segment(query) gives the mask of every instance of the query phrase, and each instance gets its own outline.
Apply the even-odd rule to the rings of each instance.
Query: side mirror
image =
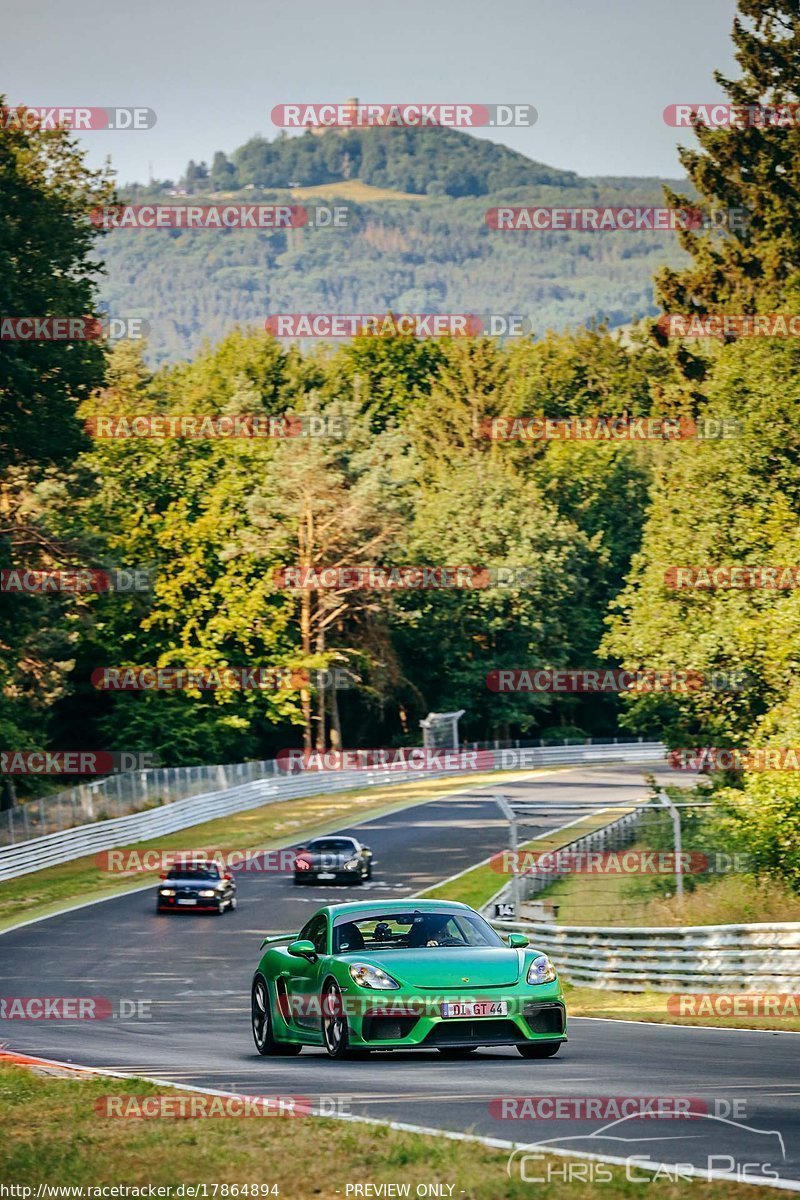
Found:
[[[160,873],[160,877],[162,880],[168,878],[168,873],[167,871],[163,871],[161,872]]]
[[[371,857],[372,853],[371,848],[365,845],[361,847],[367,855]]]
[[[317,961],[317,953],[313,944],[310,940],[300,939],[292,942],[288,945],[287,950],[289,954],[295,957],[302,957],[307,959],[311,962]]]
[[[223,877],[224,880],[229,882],[233,881],[233,875],[229,873],[226,873]]]
[[[510,933],[507,939],[509,947],[512,948],[517,949],[526,947],[529,943],[528,937],[523,934],[515,933]]]

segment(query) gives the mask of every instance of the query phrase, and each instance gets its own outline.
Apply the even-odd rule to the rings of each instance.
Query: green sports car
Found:
[[[468,1054],[480,1046],[515,1046],[524,1058],[545,1058],[554,1055],[566,1038],[566,1016],[562,990],[555,969],[547,956],[529,948],[526,936],[512,933],[505,942],[480,915],[466,904],[428,900],[340,903],[319,908],[299,933],[266,938],[262,945],[264,952],[253,979],[251,1003],[253,1036],[260,1055],[297,1055],[304,1046],[324,1047],[332,1059],[359,1056],[374,1050],[433,1048],[453,1058]]]

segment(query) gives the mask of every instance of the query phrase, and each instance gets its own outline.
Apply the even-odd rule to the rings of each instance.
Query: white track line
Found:
[[[384,1120],[351,1114],[323,1114],[322,1118],[394,1129],[398,1131],[462,1142],[469,1142],[503,1150],[540,1149],[536,1143],[520,1142],[417,1125],[410,1123]],[[95,1068],[79,1067],[56,1060],[36,1058],[36,1062],[81,1073],[128,1080],[139,1078],[146,1082],[190,1092],[227,1098],[241,1098],[247,1094],[176,1083],[159,1077],[137,1076]],[[544,1153],[553,1156],[595,1161],[626,1166],[630,1158],[563,1149],[548,1146]],[[682,1174],[702,1179],[732,1181],[729,1173],[680,1165]],[[745,1182],[754,1186],[765,1186],[800,1193],[800,1180],[761,1180],[747,1178]],[[637,1164],[643,1171],[663,1173],[673,1171],[678,1164],[659,1162],[648,1162],[647,1167]],[[312,1117],[320,1115],[311,1113]]]

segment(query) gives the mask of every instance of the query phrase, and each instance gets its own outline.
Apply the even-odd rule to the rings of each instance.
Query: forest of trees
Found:
[[[189,162],[182,178],[183,185],[191,192],[236,190],[250,185],[261,190],[327,184],[356,178],[375,187],[420,195],[479,196],[509,188],[549,186],[574,187],[581,182],[576,174],[531,161],[523,155],[497,143],[471,138],[452,128],[374,128],[334,129],[292,137],[283,132],[271,141],[256,136],[233,152],[230,158],[222,151],[215,152],[210,171],[206,163]]]
[[[118,230],[107,233],[98,249],[108,268],[100,283],[100,303],[114,315],[144,317],[151,325],[147,360],[158,363],[193,357],[207,338],[217,342],[236,326],[262,325],[267,314],[279,312],[374,312],[389,309],[410,312],[516,313],[529,318],[538,334],[603,321],[613,328],[656,313],[652,275],[663,263],[678,268],[688,259],[670,234],[654,231],[624,232],[612,238],[577,232],[500,232],[486,227],[485,211],[496,204],[585,205],[663,205],[660,185],[654,180],[614,180],[603,183],[582,180],[578,184],[507,189],[486,199],[435,195],[419,199],[348,200],[348,227],[275,231]],[[238,202],[289,200],[288,194],[265,190],[238,193]],[[465,150],[486,145],[492,153],[503,149],[454,130]],[[128,188],[126,198],[139,202],[153,192]],[[209,192],[192,198],[209,204]]]
[[[167,764],[263,757],[288,744],[396,745],[418,742],[418,720],[431,709],[465,708],[462,732],[469,739],[609,734],[622,727],[679,746],[791,746],[800,732],[800,597],[797,590],[674,590],[664,576],[675,564],[796,564],[800,559],[800,348],[792,338],[667,342],[645,321],[624,341],[601,326],[500,345],[486,338],[425,340],[403,335],[362,336],[336,348],[287,349],[261,330],[238,329],[183,363],[152,368],[136,343],[124,343],[107,355],[92,343],[4,343],[0,371],[1,539],[2,568],[137,567],[151,571],[150,591],[101,595],[0,595],[0,741],[6,747],[104,747],[156,751]],[[800,128],[698,130],[699,148],[681,154],[692,187],[709,206],[744,205],[752,220],[739,232],[682,234],[684,258],[659,272],[655,285],[664,312],[793,312],[800,298]],[[3,312],[89,313],[98,296],[90,265],[89,209],[108,196],[109,181],[87,170],[67,133],[4,129],[0,135],[0,236],[10,269],[2,283]],[[737,417],[741,435],[729,439],[632,442],[495,442],[482,435],[482,420],[495,415]],[[485,677],[496,668],[589,667],[600,664],[639,670],[747,671],[741,692],[633,692],[620,698],[492,692]],[[800,41],[791,0],[741,0],[733,37],[742,77],[721,83],[736,102],[798,102]],[[281,587],[274,570],[296,565],[423,564],[527,567],[526,578],[510,587],[385,592],[343,588],[300,594]],[[284,439],[92,438],[82,429],[89,419],[115,414],[287,414],[338,419],[341,436]],[[761,859],[800,887],[800,790],[793,772],[762,771],[716,780]],[[351,687],[104,693],[91,686],[92,671],[104,666],[343,668]],[[237,173],[269,160],[259,151],[233,158]],[[329,135],[314,140],[310,158],[324,154]],[[350,136],[328,143],[341,153]]]
[[[290,188],[357,182],[387,191],[347,193],[348,227],[247,232],[114,231],[104,239],[100,251],[108,269],[100,284],[100,301],[111,313],[145,318],[151,325],[147,361],[160,363],[194,356],[207,338],[217,342],[238,325],[260,325],[270,312],[327,311],[503,312],[526,316],[539,334],[602,321],[612,329],[656,312],[652,278],[657,267],[684,265],[687,257],[669,234],[647,231],[607,239],[566,232],[501,234],[486,227],[485,211],[496,204],[582,205],[663,204],[661,181],[654,179],[588,179],[538,163],[503,146],[455,129],[365,129],[253,139],[228,156],[218,150],[211,164],[190,162],[179,182],[194,201],[206,203],[227,196],[246,202],[288,200]],[[125,186],[125,200],[167,200],[175,185],[169,179]]]

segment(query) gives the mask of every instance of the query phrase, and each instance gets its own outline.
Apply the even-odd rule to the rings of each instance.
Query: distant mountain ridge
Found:
[[[356,178],[372,186],[421,195],[478,196],[510,188],[547,185],[563,187],[575,186],[581,181],[575,173],[549,167],[503,145],[450,128],[371,128],[357,129],[332,129],[291,136],[281,133],[271,141],[261,136],[254,137],[229,155],[217,150],[211,165],[189,163],[180,182],[192,191],[202,188],[230,191],[243,188],[278,189],[328,184]]]
[[[514,313],[528,317],[537,333],[605,318],[613,327],[654,312],[651,276],[658,265],[685,261],[673,235],[650,231],[613,233],[501,232],[486,228],[485,211],[499,204],[559,206],[663,204],[663,182],[681,189],[681,181],[628,178],[589,179],[533,161],[503,145],[453,129],[365,129],[251,139],[230,156],[217,152],[210,169],[191,162],[179,185],[166,180],[125,187],[123,199],[170,201],[177,194],[205,203],[218,199],[260,202],[296,199],[298,190],[319,187],[330,198],[338,182],[348,195],[349,223],[346,229],[274,231],[120,230],[106,235],[100,249],[108,270],[100,288],[103,301],[112,315],[143,316],[150,322],[149,357],[156,362],[191,357],[206,338],[215,343],[236,324],[263,327],[266,317],[281,312],[437,312]]]

